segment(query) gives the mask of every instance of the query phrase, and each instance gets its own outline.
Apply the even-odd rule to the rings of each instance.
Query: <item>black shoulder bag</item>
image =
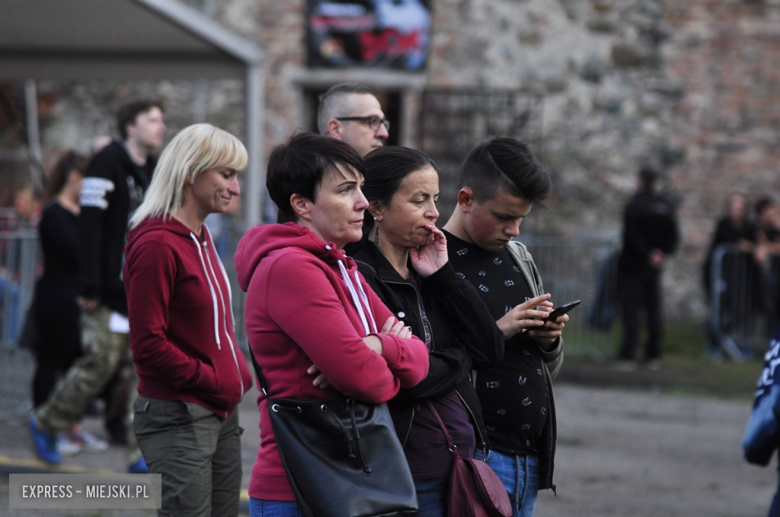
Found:
[[[399,517],[417,515],[418,506],[412,476],[386,404],[368,404],[339,395],[321,399],[304,401],[270,398],[258,363],[250,347],[250,352],[259,384],[266,397],[271,422],[280,455],[301,512],[306,517]]]

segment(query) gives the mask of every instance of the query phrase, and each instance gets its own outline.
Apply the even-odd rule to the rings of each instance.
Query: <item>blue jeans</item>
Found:
[[[250,497],[249,506],[249,513],[250,517],[303,517],[295,501],[279,501],[261,500]]]
[[[419,511],[417,517],[447,517],[447,500],[449,485],[449,477],[443,477],[441,478],[418,480],[414,481],[417,496]]]
[[[533,517],[536,503],[539,484],[539,465],[537,456],[510,456],[491,450],[485,459],[486,463],[492,468],[504,485],[508,493],[513,509],[513,517]],[[476,455],[478,459],[483,459],[482,449],[477,448]]]

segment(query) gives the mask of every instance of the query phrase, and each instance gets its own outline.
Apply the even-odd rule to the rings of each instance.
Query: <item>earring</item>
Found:
[[[379,221],[376,221],[377,224],[373,241],[374,245],[378,247],[379,241]]]

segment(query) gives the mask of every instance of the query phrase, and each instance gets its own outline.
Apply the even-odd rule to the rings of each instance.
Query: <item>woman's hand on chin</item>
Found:
[[[425,278],[433,274],[446,264],[448,260],[447,248],[445,235],[437,228],[433,225],[425,225],[425,228],[431,232],[429,241],[423,246],[411,249],[410,253],[412,265],[421,277]]]

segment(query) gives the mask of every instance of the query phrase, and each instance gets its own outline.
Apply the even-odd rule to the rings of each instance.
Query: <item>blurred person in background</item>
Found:
[[[25,185],[14,194],[13,201],[13,207],[19,216],[19,220],[23,222],[37,223],[40,216],[41,208],[40,191],[37,195],[32,185]]]
[[[640,332],[640,313],[644,311],[647,317],[648,336],[645,344],[642,364],[652,371],[661,368],[663,329],[661,274],[669,256],[675,251],[679,240],[679,233],[674,206],[662,196],[654,191],[659,172],[649,168],[639,170],[637,192],[626,205],[623,212],[623,240],[621,253],[618,260],[618,296],[622,304],[623,337],[616,361],[612,365],[615,370],[636,370],[635,356]]]
[[[84,172],[87,160],[71,150],[62,155],[50,174],[45,195],[46,201],[38,227],[39,240],[43,256],[43,273],[36,283],[32,315],[36,329],[36,339],[33,345],[36,361],[36,367],[32,385],[33,405],[36,409],[47,401],[57,381],[65,374],[81,352],[81,312],[78,304],[80,263],[77,217],[80,211],[79,200]],[[57,449],[62,455],[73,455],[81,449],[93,452],[102,452],[108,448],[108,444],[89,433],[78,422],[68,428],[58,442]]]
[[[10,234],[3,235],[2,232],[11,232],[24,231],[30,229],[37,223],[40,216],[40,196],[35,191],[32,185],[26,184],[15,190],[10,200],[13,207],[6,209],[0,207],[0,313],[5,313],[9,328],[4,329],[2,319],[0,319],[0,332],[12,340],[25,339],[24,332],[24,326],[19,324],[20,315],[23,310],[21,306],[22,298],[21,286],[19,285],[21,268],[31,266],[27,264],[22,264],[22,246],[18,245],[18,241]],[[35,271],[40,271],[40,264],[34,264]]]
[[[82,186],[79,220],[79,245],[81,252],[82,296],[82,336],[83,356],[78,359],[55,389],[48,402],[37,409],[31,423],[31,429],[39,456],[49,463],[58,463],[62,460],[53,448],[57,435],[80,417],[90,399],[100,394],[122,360],[129,356],[127,303],[122,276],[123,254],[129,217],[141,203],[151,180],[156,163],[153,152],[162,145],[165,129],[162,106],[159,102],[151,100],[137,100],[122,106],[118,112],[117,121],[121,138],[113,140],[90,160]],[[127,431],[132,417],[129,406],[118,426],[126,434],[129,445],[126,469],[133,474],[147,472],[148,468],[137,446],[133,433]],[[117,429],[107,426],[110,435],[117,433]]]
[[[380,103],[370,88],[360,83],[341,83],[335,85],[320,96],[317,122],[320,134],[332,137],[345,142],[351,146],[363,157],[372,150],[383,146],[389,136],[389,123],[385,118]]]
[[[362,157],[372,150],[383,146],[389,136],[390,123],[386,120],[380,104],[373,92],[368,86],[358,83],[338,83],[319,96],[317,122],[319,133],[324,136],[328,136],[347,143]],[[278,211],[277,222],[282,223],[289,222],[282,211]]]
[[[208,124],[196,124],[183,129],[164,150],[145,199],[131,220],[123,276],[128,298],[131,346],[139,379],[138,396],[134,404],[134,431],[151,473],[162,474],[162,505],[158,516],[234,516],[238,514],[242,472],[240,433],[237,406],[253,383],[244,357],[235,338],[229,280],[204,221],[210,213],[224,213],[233,198],[241,194],[237,176],[247,167],[248,157],[244,145],[231,134]]]
[[[738,193],[733,193],[727,199],[725,214],[719,218],[708,250],[702,273],[705,291],[710,311],[714,311],[716,306],[720,308],[718,314],[711,313],[707,320],[706,327],[709,341],[707,352],[715,361],[723,360],[723,350],[721,350],[720,337],[723,332],[733,331],[753,318],[756,312],[764,313],[769,300],[761,280],[762,275],[755,254],[757,249],[759,228],[751,218],[748,201],[745,195]],[[712,270],[714,260],[720,282],[725,280],[725,289],[716,293],[721,297],[717,305],[713,304],[713,286]],[[733,250],[741,253],[726,253],[720,256],[719,263],[716,256],[717,251],[723,244],[730,244],[734,246]]]
[[[755,204],[755,209],[756,221],[758,226],[757,235],[758,246],[756,250],[756,258],[763,266],[768,266],[770,260],[773,255],[780,255],[780,210],[777,202],[772,196],[762,196]]]
[[[771,336],[774,330],[778,327],[780,306],[780,207],[775,197],[767,195],[759,198],[754,207],[758,227],[757,238],[758,243],[754,252],[756,260],[760,265],[762,274],[760,295],[761,307],[767,318],[766,328],[767,336]]]
[[[743,194],[735,193],[730,195],[727,201],[726,213],[718,219],[703,269],[704,288],[709,296],[711,289],[711,273],[712,255],[715,248],[721,244],[728,243],[734,243],[740,251],[752,253],[757,247],[759,227],[749,217],[749,208],[747,199]]]

